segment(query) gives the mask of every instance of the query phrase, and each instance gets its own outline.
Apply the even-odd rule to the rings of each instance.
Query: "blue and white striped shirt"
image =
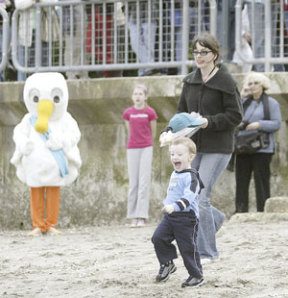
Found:
[[[167,195],[163,202],[164,205],[173,204],[175,211],[188,212],[191,210],[193,210],[198,219],[199,217],[198,196],[203,186],[198,173],[195,169],[187,169],[180,172],[174,171],[171,175],[170,180],[167,191]]]

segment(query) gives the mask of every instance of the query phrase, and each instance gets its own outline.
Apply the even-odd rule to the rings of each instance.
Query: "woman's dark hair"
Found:
[[[216,57],[215,61],[219,59],[220,53],[220,47],[218,42],[216,38],[208,32],[204,32],[199,35],[195,37],[194,38],[192,42],[192,50],[194,51],[196,48],[196,44],[198,43],[202,46],[211,50],[216,56]]]

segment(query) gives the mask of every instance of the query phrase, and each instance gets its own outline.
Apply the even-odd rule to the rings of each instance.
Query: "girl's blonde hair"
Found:
[[[267,90],[270,88],[270,81],[263,73],[257,72],[249,72],[246,76],[243,83],[244,86],[248,86],[248,83],[251,82],[259,82],[265,92]]]
[[[190,138],[186,137],[180,137],[175,139],[171,142],[170,146],[175,145],[183,144],[182,145],[186,146],[190,155],[195,155],[197,153],[197,149],[195,144]]]
[[[134,87],[134,91],[136,89],[141,89],[144,93],[147,98],[148,94],[148,89],[146,85],[142,83],[143,84],[138,83],[140,84],[136,84]]]

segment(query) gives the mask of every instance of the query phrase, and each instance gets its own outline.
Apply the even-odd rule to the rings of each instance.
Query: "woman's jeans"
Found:
[[[225,218],[224,214],[210,204],[210,195],[215,182],[225,169],[227,166],[231,157],[231,154],[209,153],[198,153],[192,163],[192,167],[197,169],[204,186],[199,197],[199,212],[200,216],[198,236],[198,243],[199,253],[202,258],[214,258],[218,257],[218,252],[216,246],[216,233],[220,228]]]

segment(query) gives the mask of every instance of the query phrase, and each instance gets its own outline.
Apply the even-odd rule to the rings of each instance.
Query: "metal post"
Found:
[[[235,23],[235,49],[237,53],[240,57],[242,60],[243,56],[241,50],[242,28],[242,0],[237,0],[235,7],[235,18],[236,16]]]
[[[279,42],[280,50],[280,57],[283,58],[284,56],[284,27],[285,29],[284,22],[284,8],[283,10],[284,5],[283,0],[280,0],[280,31],[280,44]],[[286,29],[287,31],[287,28]]]
[[[36,8],[36,21],[35,40],[35,65],[36,69],[42,66],[41,64],[42,56],[41,58],[42,50],[41,37],[41,33],[43,29],[41,25],[41,7],[37,5]]]
[[[158,41],[159,47],[159,53],[158,58],[159,62],[162,62],[163,60],[163,1],[161,0],[159,2],[159,36]]]
[[[171,12],[170,16],[171,20],[171,61],[175,61],[175,1],[173,0],[171,0]]]
[[[217,34],[217,7],[216,0],[211,0],[209,1],[210,11],[210,33],[214,36],[218,35]]]
[[[186,64],[187,59],[188,61],[189,43],[189,31],[190,27],[189,24],[189,0],[183,0],[182,15],[183,15],[182,22],[183,33],[182,36],[182,55],[181,74],[187,74],[188,72],[188,68]]]
[[[229,1],[226,1],[222,0],[222,16],[221,28],[222,42],[223,54],[223,58],[226,62],[227,61],[229,45],[228,43],[229,39],[229,30],[231,30],[229,22],[230,17],[229,14]]]
[[[265,5],[265,25],[266,23],[265,30],[265,72],[269,72],[271,67],[270,61],[269,61],[271,58],[271,0],[266,0]]]

